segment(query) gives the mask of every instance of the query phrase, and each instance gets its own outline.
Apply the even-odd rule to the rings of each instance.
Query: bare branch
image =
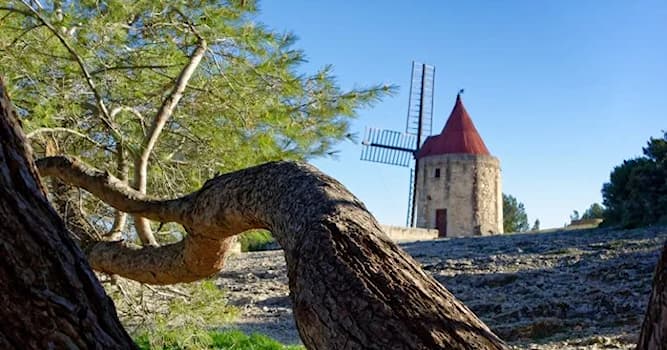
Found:
[[[128,216],[126,213],[116,209],[114,216],[114,221],[112,226],[105,236],[110,240],[118,240],[122,238],[122,233],[126,225],[127,220]],[[123,145],[118,142],[117,147],[116,160],[117,158],[117,171],[121,181],[126,184],[128,183],[128,179],[129,165],[126,158]]]
[[[121,107],[116,107],[112,110],[110,115],[111,115],[112,120],[116,121],[115,120],[116,115],[121,112],[124,111],[130,112],[132,114],[137,118],[142,129],[142,132],[145,138],[146,134],[146,125],[145,120],[143,116],[136,108],[125,106],[119,106]]]
[[[72,129],[61,127],[56,127],[52,128],[40,128],[33,131],[27,134],[26,136],[29,140],[40,134],[45,133],[50,133],[63,132],[75,135],[102,149],[110,152],[115,153],[115,150],[94,140],[87,135],[84,134]]]
[[[90,264],[95,270],[121,276],[145,283],[161,285],[195,281],[211,276],[221,270],[235,240],[234,238],[220,239],[213,239],[197,235],[188,235],[182,241],[172,244],[159,247],[148,246],[141,248],[121,242],[100,242],[87,247],[86,252]]]
[[[148,163],[150,156],[167,121],[172,115],[174,110],[182,97],[189,81],[206,52],[207,46],[205,41],[201,40],[192,54],[188,63],[183,69],[176,80],[174,88],[163,101],[156,115],[142,144],[141,155],[135,159],[134,176],[134,186],[140,193],[146,193],[147,188],[148,168]],[[139,216],[135,216],[135,227],[141,240],[145,244],[158,245],[151,231],[149,222]]]
[[[38,159],[36,163],[41,176],[57,177],[69,184],[85,189],[103,201],[117,209],[130,213],[137,214],[155,220],[163,222],[176,222],[186,225],[182,212],[188,205],[188,198],[163,201],[149,199],[143,194],[131,188],[121,180],[106,172],[99,171],[72,157],[58,156]]]
[[[97,75],[103,73],[116,70],[122,70],[145,69],[152,69],[171,68],[177,65],[135,65],[133,66],[117,66],[107,67],[95,70],[90,72],[91,76]]]
[[[149,129],[148,134],[143,143],[143,150],[142,157],[148,158],[154,147],[164,126],[173,113],[173,111],[181,99],[189,81],[204,55],[206,51],[207,46],[205,41],[201,41],[194,51],[188,63],[183,69],[177,79],[174,87],[167,97],[163,101]]]
[[[18,13],[23,15],[27,17],[29,17],[31,16],[31,12],[11,7],[4,6],[0,6],[0,10],[8,11],[10,13]]]
[[[37,24],[39,25],[35,25],[26,29],[22,32],[14,39],[12,41],[7,47],[11,47],[15,45],[21,38],[31,31],[35,29],[39,28],[43,26],[42,24]]]

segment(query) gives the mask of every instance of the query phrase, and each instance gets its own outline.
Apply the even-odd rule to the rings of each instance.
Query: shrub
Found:
[[[207,334],[211,342],[205,347],[198,349],[223,349],[246,350],[304,350],[303,346],[286,346],[266,336],[259,334],[253,334],[249,336],[238,330],[229,330],[225,331],[209,331]],[[193,349],[190,347],[185,348],[179,342],[164,343],[157,347],[153,346],[148,342],[146,337],[142,336],[135,340],[141,350],[170,350]]]
[[[502,195],[503,203],[503,227],[505,233],[520,232],[524,232],[528,230],[529,226],[524,204],[518,201],[514,196],[503,193]]]
[[[241,245],[241,251],[245,252],[250,251],[254,251],[263,250],[267,248],[267,246],[275,242],[275,240],[272,236],[270,232],[265,230],[250,230],[239,235],[239,241]]]
[[[210,280],[173,286],[152,286],[140,284],[129,280],[121,279],[116,286],[108,287],[110,294],[114,300],[121,321],[128,331],[144,349],[210,349],[214,341],[210,331],[227,324],[237,315],[237,309],[227,304],[227,300],[223,292]]]

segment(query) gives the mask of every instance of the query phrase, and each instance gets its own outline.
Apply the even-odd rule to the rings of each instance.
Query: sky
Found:
[[[300,38],[295,47],[304,50],[309,61],[301,67],[304,73],[332,63],[338,83],[345,89],[383,83],[399,85],[399,93],[384,99],[372,108],[361,110],[351,129],[362,137],[365,126],[403,131],[407,114],[411,61],[422,62],[436,66],[433,131],[440,132],[453,107],[458,90],[464,88],[463,102],[491,154],[501,159],[503,192],[513,195],[524,204],[531,224],[539,218],[542,228],[563,227],[573,210],[582,212],[594,202],[602,202],[601,187],[609,178],[610,171],[624,160],[639,156],[648,139],[661,136],[661,130],[667,130],[667,1],[661,0],[458,1],[347,1],[263,0],[257,20],[276,31],[291,31]],[[360,161],[361,145],[345,141],[335,147],[339,152],[336,159],[313,159],[312,163],[341,182],[362,201],[381,223],[404,226],[408,207],[409,168]]]

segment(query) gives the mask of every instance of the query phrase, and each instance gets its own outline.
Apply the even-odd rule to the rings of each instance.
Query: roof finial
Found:
[[[461,88],[458,93],[459,96],[463,94],[464,93],[464,89],[462,88]]]

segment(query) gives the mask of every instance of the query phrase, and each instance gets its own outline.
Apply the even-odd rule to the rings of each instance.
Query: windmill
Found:
[[[413,62],[412,67],[408,109],[405,132],[373,128],[366,128],[362,146],[361,160],[411,168],[408,201],[408,210],[406,220],[406,226],[413,227],[415,223],[415,217],[416,203],[414,199],[418,165],[414,156],[432,131],[433,102],[435,70],[434,66],[421,63]]]

